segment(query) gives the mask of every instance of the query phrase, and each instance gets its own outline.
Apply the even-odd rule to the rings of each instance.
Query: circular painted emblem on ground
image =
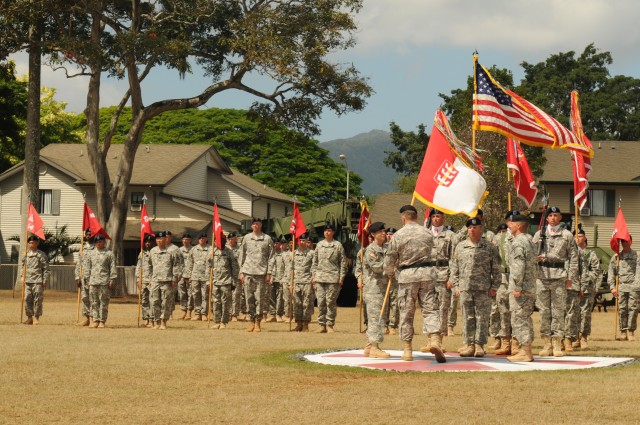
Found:
[[[309,361],[328,365],[358,367],[394,371],[434,372],[438,371],[453,372],[473,372],[478,371],[511,372],[539,370],[567,370],[606,367],[633,362],[634,358],[592,357],[576,356],[554,357],[545,357],[535,356],[533,362],[513,363],[508,361],[505,356],[498,356],[490,354],[482,358],[461,357],[456,353],[446,353],[447,363],[437,363],[434,356],[428,353],[417,352],[413,353],[414,360],[409,362],[400,360],[403,351],[395,350],[385,350],[392,356],[387,359],[377,359],[365,357],[362,349],[304,355],[304,358]]]

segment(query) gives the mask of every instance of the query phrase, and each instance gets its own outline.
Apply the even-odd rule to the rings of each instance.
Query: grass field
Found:
[[[170,321],[168,331],[156,331],[137,327],[137,300],[112,300],[107,329],[91,329],[74,326],[76,311],[75,293],[45,292],[44,313],[39,326],[20,325],[20,292],[0,291],[0,423],[54,424],[59,423],[130,424],[209,423],[224,424],[261,423],[265,424],[412,423],[455,424],[638,423],[640,364],[610,368],[574,371],[506,373],[400,373],[318,365],[298,360],[293,354],[362,347],[366,340],[358,331],[358,309],[339,308],[335,334],[290,333],[288,324],[268,323],[261,334],[244,332],[245,323],[233,323],[226,330],[208,330],[205,323]],[[592,346],[584,355],[619,356],[640,356],[640,342],[613,341],[614,312],[594,312]],[[401,349],[401,341],[396,336],[387,338],[382,348]],[[461,337],[445,338],[445,346],[452,351],[461,345]],[[416,350],[426,337],[418,334],[414,344]],[[540,340],[535,340],[535,352],[539,351]]]

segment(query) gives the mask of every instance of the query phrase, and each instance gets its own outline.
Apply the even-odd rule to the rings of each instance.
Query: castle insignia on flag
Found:
[[[438,185],[447,187],[450,186],[453,181],[459,173],[453,164],[447,159],[445,159],[439,168],[438,173],[433,177],[438,184]]]

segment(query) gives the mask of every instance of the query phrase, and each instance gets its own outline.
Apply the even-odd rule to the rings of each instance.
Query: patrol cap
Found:
[[[335,231],[335,227],[330,223],[328,223],[324,226],[324,230],[330,230]]]
[[[382,222],[373,222],[369,227],[369,233],[372,234],[382,230],[385,230],[385,224]]]
[[[192,238],[191,234],[187,233],[183,233],[181,238],[183,239],[185,238],[192,239]]]
[[[27,240],[28,242],[35,241],[39,241],[40,239],[39,237],[35,235],[30,235],[32,236],[29,236]]]
[[[238,236],[236,232],[229,232],[227,236],[228,239],[230,239]]]
[[[430,210],[429,217],[433,217],[431,216],[438,214],[444,215],[445,214],[441,211],[435,208],[431,208]]]
[[[400,208],[400,213],[404,213],[406,211],[411,211],[415,213],[417,213],[417,209],[412,205],[405,205]]]
[[[208,238],[207,234],[205,233],[201,233],[198,237],[198,239]]]
[[[529,220],[527,216],[522,214],[514,214],[516,215],[512,215],[510,219],[513,222],[528,222]]]
[[[161,231],[157,232],[155,236],[156,236],[156,240],[158,238],[162,238],[167,236],[167,232],[165,231]]]
[[[507,230],[507,225],[503,223],[499,225],[496,229],[496,233],[498,233],[504,230]]]
[[[507,212],[504,218],[506,219],[504,220],[511,220],[511,217],[515,215],[520,215],[520,211],[518,210],[512,209]]]
[[[560,209],[556,206],[550,206],[546,211],[547,214],[554,213],[561,213]]]
[[[299,238],[301,240],[309,240],[309,236],[308,233],[304,232],[306,233],[301,234]]]
[[[467,219],[466,225],[467,227],[474,226],[482,225],[482,221],[480,218],[476,217],[475,217],[468,220]]]
[[[252,217],[251,222],[252,224],[256,222],[262,222],[262,220],[260,218],[256,217]]]
[[[94,239],[95,242],[102,240],[105,240],[106,239],[104,235],[100,234],[99,234],[95,236]]]
[[[386,233],[392,233],[392,234],[397,232],[397,229],[393,227],[390,227],[386,229]]]

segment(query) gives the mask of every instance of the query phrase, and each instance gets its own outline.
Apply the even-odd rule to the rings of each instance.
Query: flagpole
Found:
[[[143,266],[142,262],[144,255],[143,251],[144,247],[144,233],[141,232],[140,241],[139,269],[138,286],[138,308],[137,323],[137,327],[140,327],[141,313],[141,298],[143,279]],[[147,198],[145,192],[142,197],[143,205],[143,209],[146,213],[146,206],[145,208]]]
[[[511,179],[511,173],[507,163],[507,172],[508,192],[508,210],[511,211],[512,207],[511,187],[509,183],[510,183]]]
[[[385,295],[381,309],[378,321],[378,324],[381,325],[381,323],[383,316],[384,311],[389,297],[390,289],[392,282],[393,276],[389,276],[388,284],[386,290]]]
[[[77,322],[81,321],[80,320],[81,293],[82,285],[84,284],[83,279],[83,257],[84,243],[85,243],[84,239],[84,235],[85,229],[82,229],[81,242],[81,247],[78,261],[80,261],[79,276],[80,284],[77,291]]]
[[[475,51],[473,57],[474,82],[474,94],[477,94],[477,89],[476,72],[477,62],[478,56],[477,51]],[[474,115],[472,122],[472,151],[475,155],[476,147],[476,130],[474,125],[473,124],[473,120],[474,122],[476,118]]]
[[[213,225],[212,232],[211,257],[210,260],[211,264],[209,274],[209,289],[207,307],[208,311],[206,312],[207,316],[207,328],[210,328],[210,322],[212,314],[212,299],[213,285],[214,263],[214,253],[216,245],[216,230],[215,211],[217,204],[217,196],[214,200]]]
[[[361,248],[359,253],[360,259],[360,267],[361,265],[359,288],[359,300],[360,304],[359,313],[359,332],[361,333],[363,332],[362,328],[363,320],[363,291],[364,265],[364,230],[361,235]]]
[[[24,322],[23,321],[24,307],[25,296],[26,274],[27,267],[26,266],[27,261],[28,245],[28,231],[25,231],[25,249],[23,259],[23,268],[21,284],[21,304],[20,323]]]
[[[618,330],[619,312],[619,273],[621,250],[621,241],[622,240],[618,239],[618,253],[616,261],[615,286],[616,284],[615,308],[615,314],[614,337],[614,341],[616,338]],[[619,199],[619,211],[621,208],[621,196]]]
[[[291,278],[289,288],[290,293],[289,314],[289,331],[292,332],[293,310],[293,305],[294,301],[293,297],[294,293],[293,286],[294,288],[295,274],[295,256],[296,242],[296,238],[297,228],[296,233],[292,234],[292,241],[291,264]]]

